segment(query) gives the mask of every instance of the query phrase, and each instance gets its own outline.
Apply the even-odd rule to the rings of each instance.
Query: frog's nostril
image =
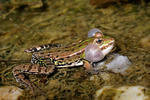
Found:
[[[89,31],[88,32],[88,37],[94,37],[96,33],[102,33],[102,31],[96,28],[94,28]]]
[[[89,44],[85,49],[85,59],[91,62],[97,62],[103,59],[104,57],[103,53],[102,52],[98,47],[97,45],[93,44]]]

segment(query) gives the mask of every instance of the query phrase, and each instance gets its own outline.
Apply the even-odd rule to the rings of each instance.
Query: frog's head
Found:
[[[93,42],[93,44],[95,44],[99,47],[105,57],[109,52],[111,52],[114,46],[114,41],[115,43],[114,39],[109,37],[103,36],[103,38],[96,38]]]
[[[115,40],[113,38],[106,36],[104,36],[102,32],[98,29],[94,28],[95,29],[91,29],[88,33],[88,37],[95,37],[94,42],[93,40],[93,44],[96,44],[100,49],[103,55],[105,56],[110,52],[111,52],[114,46]]]

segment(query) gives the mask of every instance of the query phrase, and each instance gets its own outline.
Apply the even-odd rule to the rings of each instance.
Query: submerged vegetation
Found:
[[[123,4],[111,5],[106,8],[96,8],[90,5],[87,0],[62,0],[58,1],[54,0],[41,0],[41,2],[38,2],[36,8],[29,4],[12,4],[10,7],[6,5],[0,5],[0,9],[3,9],[0,12],[0,51],[0,86],[10,85],[17,86],[25,90],[24,96],[20,97],[20,100],[28,99],[33,100],[38,98],[43,99],[68,99],[72,98],[77,99],[93,99],[95,94],[96,90],[105,86],[110,85],[116,87],[127,85],[141,85],[150,89],[150,77],[149,79],[150,71],[150,3],[144,4]],[[63,45],[67,45],[72,43],[76,43],[76,41],[83,40],[87,38],[87,32],[91,29],[95,27],[101,29],[103,33],[114,38],[116,41],[117,53],[124,55],[128,57],[132,63],[126,74],[123,75],[109,72],[103,72],[97,75],[93,75],[89,74],[85,71],[83,67],[74,68],[68,69],[59,69],[55,71],[55,73],[49,76],[38,76],[30,75],[31,80],[34,81],[37,86],[40,87],[41,91],[45,93],[45,95],[32,96],[29,92],[29,90],[19,85],[15,80],[12,74],[12,68],[17,65],[24,63],[30,63],[31,55],[24,52],[24,49],[43,44],[52,43],[58,43]],[[105,79],[108,74],[112,78]],[[147,92],[147,95],[150,95],[150,92]],[[6,6],[9,8],[4,8]]]

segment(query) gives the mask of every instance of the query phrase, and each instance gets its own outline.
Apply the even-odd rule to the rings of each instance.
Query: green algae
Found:
[[[0,70],[0,85],[14,85],[23,88],[25,91],[24,95],[19,99],[22,100],[27,99],[32,100],[40,98],[40,100],[51,99],[93,99],[96,90],[103,87],[103,86],[110,85],[117,87],[125,85],[141,85],[146,87],[150,90],[150,80],[149,76],[150,72],[150,47],[142,46],[140,42],[143,38],[147,37],[150,33],[150,2],[146,6],[134,4],[118,5],[113,5],[106,8],[95,8],[88,4],[88,0],[73,0],[75,1],[65,0],[58,1],[52,0],[50,1],[46,0],[47,7],[44,11],[34,10],[29,9],[19,10],[18,7],[14,9],[7,9],[12,11],[4,18],[0,18]],[[69,69],[59,69],[55,71],[52,75],[46,76],[40,76],[30,75],[30,79],[38,86],[45,95],[32,96],[29,90],[24,87],[19,85],[15,80],[11,72],[13,67],[22,63],[30,62],[31,54],[24,53],[24,49],[43,44],[52,43],[59,43],[65,45],[73,43],[77,41],[86,39],[88,30],[95,27],[101,29],[103,33],[112,37],[116,39],[117,53],[128,56],[132,64],[125,75],[123,75],[107,72],[103,72],[110,75],[112,79],[104,80],[99,74],[91,81],[90,79],[92,75],[89,74],[81,67]],[[148,90],[146,94],[150,95]],[[112,95],[110,92],[110,96]]]

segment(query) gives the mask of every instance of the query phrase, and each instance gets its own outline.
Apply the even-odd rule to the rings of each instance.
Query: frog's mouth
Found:
[[[114,45],[114,41],[110,42],[110,43],[106,45],[101,48],[100,48],[104,56],[108,54],[110,51],[111,53],[112,48],[113,50]]]
[[[115,44],[112,44],[110,45],[106,48],[102,50],[102,52],[104,55],[105,56],[106,55],[113,49],[114,45]]]

